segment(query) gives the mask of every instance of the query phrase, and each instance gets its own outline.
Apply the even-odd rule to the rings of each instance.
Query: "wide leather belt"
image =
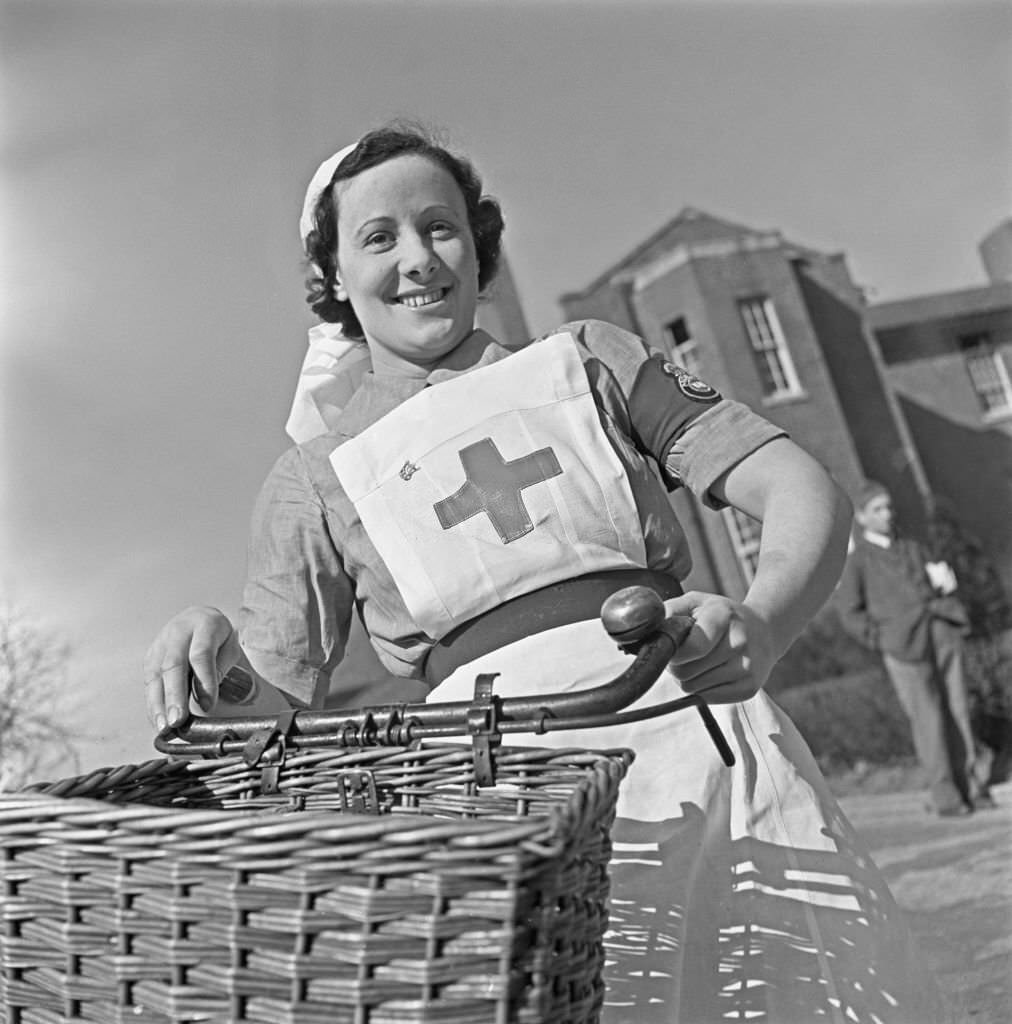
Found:
[[[512,599],[459,626],[437,642],[428,655],[424,676],[431,687],[435,687],[461,666],[520,639],[553,628],[599,617],[602,603],[612,594],[624,588],[636,585],[651,587],[665,600],[683,593],[679,581],[668,574],[648,569],[630,569],[595,573],[558,582]]]

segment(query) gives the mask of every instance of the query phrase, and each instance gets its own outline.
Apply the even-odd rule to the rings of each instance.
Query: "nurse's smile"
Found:
[[[448,292],[450,288],[442,288],[440,289],[414,294],[409,294],[400,296],[398,301],[411,308],[417,309],[430,306],[442,300]]]

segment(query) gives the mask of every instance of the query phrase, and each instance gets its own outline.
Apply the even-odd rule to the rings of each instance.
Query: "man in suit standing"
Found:
[[[968,815],[975,808],[994,806],[971,729],[963,662],[963,638],[969,626],[966,610],[955,595],[957,583],[951,568],[944,562],[931,560],[924,547],[914,540],[895,535],[892,499],[884,485],[869,481],[854,504],[858,530],[836,595],[843,627],[862,644],[881,653],[886,671],[911,726],[917,757],[926,774],[934,811],[944,817]]]

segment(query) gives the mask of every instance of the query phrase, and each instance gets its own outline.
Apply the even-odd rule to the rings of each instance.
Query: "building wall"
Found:
[[[627,288],[606,286],[589,293],[574,293],[562,296],[560,301],[565,321],[588,319],[598,319],[638,334],[640,330],[629,304]]]
[[[981,412],[967,372],[960,345],[961,338],[983,333],[989,335],[993,344],[1007,357],[1012,345],[1012,306],[952,316],[943,316],[930,320],[879,328],[875,332],[889,378],[895,386],[902,387],[909,397],[920,397],[934,404],[940,403],[946,414],[971,422],[980,423]]]
[[[844,486],[860,477],[860,468],[834,384],[790,260],[784,250],[746,254],[734,259],[697,261],[696,271],[709,315],[714,344],[720,346],[729,378],[728,395],[743,401],[781,427],[824,464]],[[737,301],[755,296],[767,296],[772,302],[802,389],[800,395],[782,398],[764,396],[761,379]]]
[[[927,485],[914,440],[904,420],[899,403],[890,390],[883,362],[874,337],[865,325],[863,299],[847,274],[841,275],[837,264],[807,257],[793,262],[798,284],[839,402],[844,423],[858,457],[856,463],[837,473],[837,479],[853,498],[864,479],[875,479],[891,490],[899,518],[910,532],[923,537],[926,529],[925,500]]]
[[[1002,579],[1008,594],[1012,589],[1012,415],[988,417],[983,414],[972,386],[958,338],[981,331],[988,332],[1007,369],[1012,373],[1012,307],[961,316],[944,317],[881,329],[876,333],[885,359],[889,382],[900,403],[921,458],[930,489],[937,500],[947,505],[982,545]]]

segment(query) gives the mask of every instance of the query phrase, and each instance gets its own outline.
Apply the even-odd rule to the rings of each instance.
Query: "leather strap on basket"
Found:
[[[479,787],[490,787],[495,785],[495,759],[494,750],[500,745],[502,736],[498,729],[498,722],[500,710],[500,698],[493,694],[493,683],[499,673],[478,674],[475,682],[474,699],[467,712],[467,729],[472,738],[475,781]]]
[[[261,793],[266,796],[279,792],[280,771],[284,764],[286,753],[286,741],[295,720],[296,710],[290,709],[280,713],[272,726],[254,733],[248,740],[243,749],[243,758],[248,767],[257,767],[262,761],[266,761],[261,774]]]

